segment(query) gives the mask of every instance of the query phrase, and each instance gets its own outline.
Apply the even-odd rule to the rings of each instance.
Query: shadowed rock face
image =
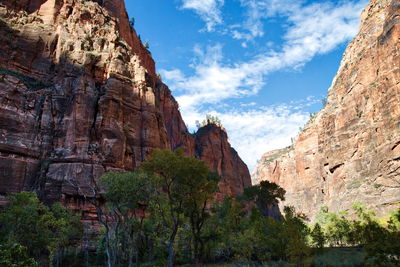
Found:
[[[381,214],[385,213],[399,205],[400,201],[400,41],[400,2],[396,0],[372,1],[361,14],[362,22],[360,32],[347,48],[337,74],[329,91],[327,105],[305,128],[292,147],[266,153],[260,161],[254,174],[257,179],[275,181],[287,190],[285,205],[292,205],[313,218],[323,204],[335,211],[348,209],[356,200],[361,201]]]
[[[0,8],[0,195],[27,190],[36,190],[45,201],[52,202],[61,200],[82,211],[84,220],[92,223],[94,215],[94,207],[84,200],[93,196],[93,189],[99,176],[107,170],[132,170],[138,167],[155,148],[184,148],[187,154],[201,158],[214,170],[218,171],[223,177],[220,188],[222,195],[237,195],[243,191],[243,187],[251,184],[247,167],[228,143],[226,133],[217,127],[207,127],[200,130],[200,135],[190,135],[178,110],[178,105],[167,86],[162,83],[156,75],[154,62],[149,51],[144,47],[134,31],[130,28],[123,0],[106,1],[48,0],[20,1],[3,1]]]
[[[197,157],[207,163],[210,168],[220,173],[223,179],[220,184],[220,188],[222,195],[219,195],[220,199],[225,195],[229,195],[236,196],[242,194],[244,188],[251,186],[251,179],[247,167],[240,158],[235,150],[229,145],[227,134],[224,129],[212,124],[210,124],[199,129],[195,136],[196,157]]]

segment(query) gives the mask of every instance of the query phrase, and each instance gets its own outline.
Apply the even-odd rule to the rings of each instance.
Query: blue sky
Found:
[[[148,40],[157,69],[179,103],[182,115],[190,130],[194,132],[196,120],[202,121],[207,113],[217,115],[228,132],[230,142],[251,170],[264,152],[290,145],[292,137],[297,135],[300,127],[308,120],[310,112],[315,112],[321,109],[321,99],[325,97],[340,63],[345,47],[358,31],[360,11],[367,5],[368,0],[322,0],[318,1],[292,0],[126,0],[129,15],[135,17],[135,28],[143,41]]]

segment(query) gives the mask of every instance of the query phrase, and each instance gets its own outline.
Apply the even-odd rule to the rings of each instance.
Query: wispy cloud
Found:
[[[204,114],[208,113],[218,117],[227,130],[231,145],[236,149],[243,160],[247,163],[250,170],[253,169],[257,161],[265,152],[276,149],[285,147],[291,144],[291,139],[296,136],[299,131],[299,127],[304,125],[310,117],[309,113],[300,108],[318,103],[318,99],[314,97],[310,97],[296,102],[296,103],[257,107],[252,105],[238,109],[230,109],[223,111],[219,111],[211,108],[200,111],[192,108],[187,109],[184,115],[185,120],[190,123],[190,129],[195,130],[194,122],[197,120],[201,122],[204,118]]]
[[[193,76],[187,77],[179,70],[173,70],[169,71],[161,70],[161,74],[165,77],[173,90],[179,90],[185,93],[177,97],[178,102],[183,110],[188,108],[205,104],[214,104],[226,99],[234,97],[241,97],[256,94],[264,83],[261,71],[254,71],[255,64],[249,63],[240,63],[228,66],[222,63],[222,47],[219,43],[217,45],[208,47],[204,50],[199,49],[199,47],[195,48],[198,60],[193,65],[195,73]]]
[[[306,1],[302,0],[241,0],[241,5],[246,9],[245,16],[246,18],[239,29],[237,26],[231,31],[233,38],[237,39],[241,39],[247,42],[253,40],[254,38],[264,36],[265,32],[264,25],[264,20],[275,17],[286,17],[289,24],[292,24],[292,26],[301,28],[302,20],[306,24],[314,24],[314,27],[310,28],[310,30],[314,30],[316,25],[319,25],[321,14],[330,15],[322,21],[328,22],[342,22],[348,20],[355,20],[357,24],[359,12],[352,12],[355,11],[360,11],[367,4],[368,0],[363,0],[351,1],[349,0],[341,1],[335,4],[331,2],[327,1],[320,3],[306,4]],[[334,11],[333,15],[330,11]]]
[[[308,113],[302,110],[294,111],[293,106],[285,105],[278,105],[280,106],[264,107],[256,109],[251,109],[246,111],[238,110],[225,113],[215,113],[221,120],[223,125],[227,129],[231,144],[238,152],[241,157],[247,164],[250,170],[253,170],[257,161],[265,152],[285,147],[291,144],[291,138],[297,135],[299,131],[299,127],[305,124],[309,117]]]
[[[224,125],[228,129],[231,141],[249,166],[253,167],[257,158],[261,156],[263,152],[288,145],[291,138],[297,133],[299,126],[303,126],[309,115],[299,105],[308,105],[315,100],[311,99],[301,104],[291,104],[272,107],[241,106],[241,110],[230,110],[226,112],[211,107],[221,106],[224,100],[255,95],[266,86],[265,77],[275,71],[288,68],[300,68],[316,56],[327,53],[354,37],[358,29],[360,11],[366,4],[367,0],[362,0],[357,2],[341,1],[337,4],[326,2],[308,4],[304,1],[284,0],[242,0],[250,8],[248,25],[255,26],[248,31],[251,37],[264,34],[262,24],[258,24],[263,18],[279,16],[285,17],[287,24],[286,31],[282,38],[283,42],[278,50],[271,50],[244,61],[233,63],[224,63],[223,45],[219,44],[205,47],[198,46],[194,47],[195,57],[192,65],[193,75],[188,75],[177,69],[160,71],[176,95],[185,121],[192,125],[195,121],[203,118],[206,113],[212,112],[220,117]],[[192,1],[192,9],[201,1]]]
[[[240,28],[236,25],[232,28],[231,32],[233,38],[245,40],[242,46],[246,46],[246,42],[250,41],[257,37],[260,37],[264,35],[264,26],[262,20],[268,16],[267,7],[266,1],[248,0],[241,0],[240,2],[242,6],[246,9],[245,16],[246,18]]]
[[[312,4],[295,10],[288,19],[291,24],[283,38],[285,42],[283,43],[280,51],[271,51],[261,54],[246,62],[239,62],[232,64],[223,63],[222,45],[209,46],[202,50],[198,46],[194,49],[198,59],[192,66],[194,70],[194,76],[185,76],[180,70],[160,71],[173,89],[181,91],[185,93],[177,98],[183,109],[194,105],[199,106],[206,104],[214,104],[229,98],[243,97],[256,94],[265,84],[264,76],[274,71],[285,68],[297,68],[302,66],[317,55],[326,53],[354,37],[357,31],[359,22],[359,15],[363,4],[346,2],[338,7],[326,2],[319,4]],[[269,13],[274,14],[290,7],[279,2],[274,0],[269,2]]]
[[[191,9],[198,14],[201,18],[206,24],[206,31],[213,31],[215,26],[222,23],[223,21],[221,12],[221,8],[224,4],[224,0],[182,0],[182,4],[181,9]]]

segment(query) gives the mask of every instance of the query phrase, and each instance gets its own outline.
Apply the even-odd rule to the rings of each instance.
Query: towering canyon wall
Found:
[[[223,177],[220,188],[221,195],[236,195],[241,193],[244,187],[252,185],[247,167],[228,143],[226,133],[216,126],[207,126],[194,135],[189,133],[178,110],[178,105],[167,86],[157,77],[154,62],[149,51],[144,47],[135,32],[130,26],[123,0],[95,1],[69,0],[31,0],[17,1],[7,0],[0,3],[0,196],[29,189],[37,191],[45,201],[52,202],[61,200],[82,210],[84,218],[90,221],[94,213],[93,207],[85,200],[93,196],[93,189],[99,176],[107,170],[132,170],[138,167],[155,148],[184,148],[187,154],[202,159],[214,170],[218,171]]]
[[[400,205],[400,2],[396,0],[372,0],[361,14],[362,21],[359,33],[346,49],[338,72],[328,93],[328,104],[306,126],[291,147],[266,153],[261,159],[253,175],[256,179],[274,181],[287,190],[285,205],[291,205],[313,218],[321,206],[326,205],[333,211],[348,210],[355,201],[360,201],[382,214]]]

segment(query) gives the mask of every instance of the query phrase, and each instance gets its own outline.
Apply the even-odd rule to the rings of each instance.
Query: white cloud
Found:
[[[163,70],[160,71],[163,77],[165,77],[173,90],[177,89],[185,92],[184,94],[177,97],[178,102],[183,110],[191,107],[198,106],[208,103],[217,103],[225,99],[236,97],[242,97],[257,93],[263,84],[262,73],[253,70],[253,65],[246,63],[241,63],[228,66],[221,63],[222,59],[222,46],[218,44],[208,48],[204,51],[198,47],[194,47],[200,61],[192,65],[196,73],[190,77],[183,77],[183,74],[178,70],[167,71]]]
[[[210,114],[219,118],[226,129],[232,146],[236,149],[241,157],[247,164],[250,170],[254,168],[257,161],[265,152],[285,147],[291,144],[291,138],[295,137],[299,131],[299,127],[303,126],[309,118],[309,113],[297,108],[314,104],[320,101],[313,97],[289,104],[283,104],[272,106],[254,107],[253,103],[247,110],[239,109],[233,109],[223,112],[217,111],[213,109],[209,109],[201,111],[190,108],[183,113],[186,122],[189,122],[189,126],[191,130],[195,130],[194,121],[203,121],[205,113]]]
[[[206,24],[207,31],[213,31],[215,26],[220,24],[223,22],[222,15],[220,9],[224,4],[224,0],[182,0],[182,4],[181,9],[191,9],[195,11]]]
[[[291,138],[296,136],[299,131],[299,127],[304,125],[309,117],[309,113],[302,111],[293,111],[291,106],[284,105],[273,107],[264,107],[257,109],[253,109],[246,111],[237,111],[226,113],[215,113],[221,120],[223,125],[227,129],[231,144],[238,152],[241,157],[247,164],[251,172],[257,161],[265,152],[285,147],[291,144]]]
[[[261,54],[247,62],[240,62],[232,64],[223,63],[222,45],[210,46],[203,50],[197,45],[194,50],[198,58],[192,66],[194,70],[194,75],[186,76],[178,70],[166,71],[161,69],[161,72],[168,82],[173,90],[180,90],[186,93],[177,98],[183,110],[194,105],[199,106],[205,104],[214,104],[229,98],[243,97],[256,94],[265,84],[264,76],[272,72],[284,68],[297,68],[302,66],[317,55],[326,53],[354,37],[358,28],[360,11],[363,5],[346,2],[339,6],[334,6],[328,2],[318,4],[314,4],[290,11],[291,16],[287,18],[291,24],[283,38],[285,40],[280,51],[271,51],[267,53]],[[285,5],[288,1],[276,1],[267,2],[272,6],[268,9],[273,14],[289,6]]]
[[[290,138],[296,134],[299,127],[303,126],[309,115],[301,109],[313,103],[313,98],[301,103],[297,103],[285,106],[256,108],[252,107],[244,111],[237,110],[226,112],[218,111],[216,104],[220,107],[224,100],[232,98],[240,98],[257,94],[265,85],[265,76],[280,69],[301,67],[318,55],[327,53],[355,36],[358,28],[360,11],[367,1],[363,0],[355,3],[348,1],[342,1],[335,5],[329,2],[317,3],[305,5],[303,1],[285,0],[248,0],[249,5],[261,5],[264,15],[254,14],[255,22],[265,17],[284,16],[288,24],[283,38],[284,42],[279,50],[263,53],[247,61],[232,63],[224,63],[221,43],[203,48],[197,45],[194,49],[196,57],[192,64],[193,74],[188,76],[179,70],[161,71],[163,76],[174,92],[179,93],[177,98],[185,121],[191,124],[204,118],[205,114],[211,111],[221,119],[228,131],[232,144],[251,169],[257,160],[264,152],[290,144]],[[250,32],[253,37],[263,33],[262,27],[256,27]],[[193,0],[184,2],[197,2]],[[216,107],[210,110],[210,106]]]
[[[241,5],[246,8],[246,15],[247,19],[243,23],[241,29],[233,29],[231,33],[234,39],[241,39],[246,41],[250,41],[257,37],[260,37],[264,35],[264,26],[262,20],[267,17],[266,1],[248,0],[241,0]],[[246,46],[246,42],[243,42],[244,46]]]
[[[314,3],[306,5],[304,0],[240,0],[241,4],[246,10],[246,17],[239,30],[237,25],[231,32],[233,38],[247,41],[252,41],[254,38],[264,36],[265,32],[263,20],[274,17],[286,17],[289,23],[293,24],[296,28],[303,20],[309,25],[309,20],[313,21],[310,31],[319,26],[319,22],[323,13],[329,17],[323,19],[324,22],[344,21],[348,19],[353,20],[357,20],[362,7],[363,7],[369,2],[366,0],[359,0],[353,1],[349,0],[341,1],[335,5],[331,2],[327,1],[320,3]],[[330,11],[334,11],[336,14],[330,14]],[[347,24],[352,24],[352,22]]]

